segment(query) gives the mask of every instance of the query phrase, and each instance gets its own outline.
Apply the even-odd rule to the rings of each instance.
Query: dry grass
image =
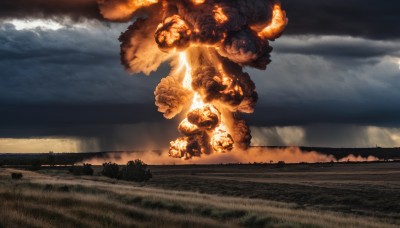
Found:
[[[358,164],[308,164],[286,165],[283,169],[272,165],[200,166],[160,166],[151,167],[155,178],[146,185],[159,188],[188,191],[239,197],[270,200],[297,204],[300,208],[319,210],[336,211],[346,214],[350,214],[368,217],[377,217],[389,220],[393,223],[399,223],[400,219],[400,163],[380,163]]]
[[[120,181],[114,181],[101,177],[75,177],[58,172],[37,173],[33,172],[21,171],[24,176],[21,180],[11,180],[10,173],[16,170],[6,169],[0,169],[0,227],[395,227],[387,219],[369,218],[326,211],[321,211],[306,209],[299,209],[296,204],[278,202],[265,200],[204,194],[186,191],[176,191],[138,185]]]

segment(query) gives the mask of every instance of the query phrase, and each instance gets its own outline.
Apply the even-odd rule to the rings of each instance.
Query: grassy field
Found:
[[[271,165],[199,166],[150,166],[154,179],[144,184],[139,184],[110,179],[97,175],[76,177],[63,170],[42,170],[35,172],[0,168],[0,227],[398,227],[400,223],[400,163],[380,163],[366,164],[309,164],[287,165],[281,169]],[[12,180],[10,176],[11,172],[21,172],[25,176],[20,180]],[[100,167],[96,167],[95,173],[100,172]]]

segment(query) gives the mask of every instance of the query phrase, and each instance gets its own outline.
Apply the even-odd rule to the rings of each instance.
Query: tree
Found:
[[[119,178],[119,175],[120,173],[118,164],[109,162],[105,162],[107,163],[103,163],[102,167],[103,165],[102,175],[112,178],[116,178],[115,179]]]
[[[83,175],[93,175],[93,171],[94,172],[91,164],[87,163],[83,163]]]
[[[146,164],[142,161],[138,159],[134,160],[136,161],[128,161],[127,165],[122,169],[120,174],[120,178],[124,180],[139,182],[147,181],[152,178],[152,175],[149,169],[145,169],[147,168],[147,164]]]

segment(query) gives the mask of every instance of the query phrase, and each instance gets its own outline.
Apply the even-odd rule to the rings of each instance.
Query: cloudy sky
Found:
[[[156,72],[150,75],[128,75],[120,64],[118,37],[131,23],[106,23],[100,17],[94,0],[53,1],[47,0],[1,0],[0,5],[0,152],[92,151],[107,150],[163,149],[178,136],[176,125],[180,120],[167,121],[156,110],[153,92],[160,79],[168,74],[170,67],[166,63]],[[265,71],[246,69],[255,81],[260,98],[255,113],[245,117],[252,129],[253,145],[293,145],[343,147],[400,146],[400,1],[356,0],[339,1],[323,0],[281,0],[290,22],[281,38],[273,43],[272,62]]]

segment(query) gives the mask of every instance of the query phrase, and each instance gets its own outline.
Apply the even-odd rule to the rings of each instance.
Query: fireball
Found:
[[[272,49],[268,42],[280,37],[288,22],[285,11],[281,7],[279,0],[151,0],[99,0],[100,10],[104,17],[109,20],[128,21],[134,18],[138,18],[120,38],[121,44],[121,61],[128,71],[135,73],[140,72],[147,74],[155,70],[164,62],[169,62],[172,67],[170,74],[160,82],[154,93],[158,110],[167,118],[182,118],[177,130],[184,136],[170,142],[169,157],[187,159],[205,154],[228,152],[235,148],[246,149],[250,144],[251,138],[250,129],[239,117],[240,113],[253,113],[258,97],[254,83],[243,70],[245,66],[265,69],[270,62],[270,53]]]

